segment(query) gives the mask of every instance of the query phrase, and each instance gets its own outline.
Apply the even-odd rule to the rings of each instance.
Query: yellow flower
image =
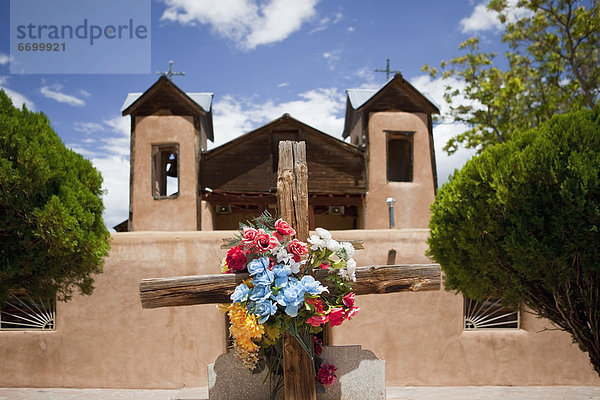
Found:
[[[229,329],[231,334],[235,339],[237,345],[247,350],[253,351],[258,349],[258,345],[252,340],[255,339],[260,340],[260,339],[264,333],[264,328],[262,324],[258,323],[257,317],[251,313],[247,313],[245,306],[239,303],[233,303],[229,308],[228,314],[230,319],[231,324]]]
[[[226,261],[226,257],[222,259],[221,266],[221,272],[224,273],[229,273],[230,271],[229,267]]]

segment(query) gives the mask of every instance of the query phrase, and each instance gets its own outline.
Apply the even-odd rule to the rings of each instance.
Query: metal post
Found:
[[[386,199],[386,202],[388,206],[389,214],[389,229],[394,228],[395,224],[394,209],[395,199],[390,197]]]

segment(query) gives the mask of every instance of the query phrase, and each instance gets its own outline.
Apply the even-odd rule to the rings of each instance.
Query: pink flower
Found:
[[[343,297],[342,301],[345,306],[351,308],[354,306],[355,295],[356,294],[352,292],[350,293],[349,293]]]
[[[321,269],[329,269],[330,267],[330,265],[326,263],[321,263],[319,267]]]
[[[323,316],[317,315],[313,315],[305,322],[315,327],[318,327],[328,322],[329,320],[329,316],[327,315]]]
[[[279,218],[275,223],[275,228],[278,233],[285,236],[291,235],[295,235],[296,231],[285,221],[283,219]]]
[[[318,372],[317,373],[316,380],[320,383],[325,386],[331,386],[335,381],[336,377],[335,372],[338,369],[334,365],[330,364],[321,364]]]
[[[250,244],[254,243],[255,238],[258,233],[258,230],[254,228],[249,227],[245,227],[243,228],[242,237],[242,241],[245,245]]]
[[[346,319],[351,320],[352,318],[360,309],[359,307],[353,307],[346,311],[345,316]]]
[[[301,256],[308,254],[308,246],[304,243],[296,239],[292,239],[288,244],[287,248],[289,252],[293,254],[294,257],[293,257],[296,262],[300,261]]]
[[[328,315],[331,327],[341,325],[344,319],[344,312],[343,308],[339,307],[333,307]]]
[[[254,244],[256,248],[259,252],[265,252],[273,248],[278,246],[280,243],[275,237],[271,236],[261,229],[260,228],[254,238]]]
[[[244,270],[247,259],[245,254],[243,250],[237,246],[236,246],[229,249],[227,253],[226,260],[227,265],[230,270]]]

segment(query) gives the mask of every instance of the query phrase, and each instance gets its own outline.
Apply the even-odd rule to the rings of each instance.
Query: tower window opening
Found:
[[[157,199],[176,198],[179,193],[179,167],[178,163],[179,157],[179,144],[162,144],[152,146],[153,163],[152,184],[153,197]]]
[[[413,182],[413,136],[414,132],[405,132],[387,131],[387,178],[388,182]]]

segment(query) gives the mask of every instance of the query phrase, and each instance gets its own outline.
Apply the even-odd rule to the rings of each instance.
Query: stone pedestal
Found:
[[[323,393],[317,395],[319,400],[386,400],[385,381],[385,361],[377,359],[373,352],[367,350],[363,350],[358,346],[323,346],[323,351],[320,357],[327,363],[335,365],[337,369],[336,373],[337,377],[336,382]],[[233,353],[226,353],[219,356],[216,361],[208,366],[208,387],[210,400],[230,400],[269,399],[269,394],[268,370],[257,374],[253,374],[242,365],[235,357]],[[281,390],[277,399],[283,399],[283,392]]]

